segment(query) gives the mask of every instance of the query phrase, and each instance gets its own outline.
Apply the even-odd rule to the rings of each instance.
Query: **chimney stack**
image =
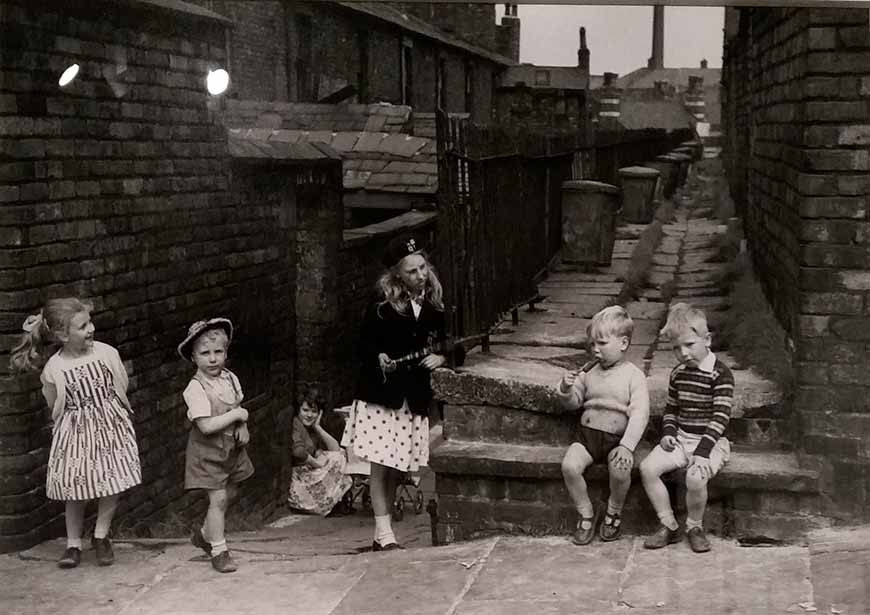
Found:
[[[700,68],[703,69],[707,69],[708,67],[708,62],[706,59],[702,59],[700,63]]]
[[[518,17],[518,9],[517,4],[505,3],[505,13],[502,18],[501,23],[497,28],[497,38],[498,50],[501,54],[511,58],[514,62],[519,63],[520,53],[520,21]]]
[[[619,74],[611,72],[605,72],[603,85],[599,91],[599,105],[598,118],[600,127],[609,129],[618,128],[619,124],[621,99],[621,90],[614,84]]]
[[[653,69],[660,69],[664,68],[663,60],[664,38],[664,5],[655,5],[653,8],[653,26],[652,49],[652,55],[648,62],[648,68]]]
[[[590,56],[590,52],[587,47],[586,42],[586,35],[584,26],[579,28],[579,37],[580,43],[577,54],[578,60],[578,68],[588,74],[589,70]]]
[[[684,98],[684,105],[691,114],[700,122],[706,121],[706,108],[703,84],[703,77],[699,76],[690,76],[689,79],[688,89],[685,93]]]

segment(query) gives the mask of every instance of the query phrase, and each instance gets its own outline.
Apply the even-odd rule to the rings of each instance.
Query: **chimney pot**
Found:
[[[580,27],[579,31],[580,45],[580,49],[585,49],[587,48],[586,39],[586,34],[585,27]]]
[[[603,86],[612,86],[614,82],[618,77],[618,73],[608,72],[603,73],[604,81]]]
[[[700,63],[700,68],[703,69],[707,69],[708,67],[708,62],[706,59],[702,59]]]

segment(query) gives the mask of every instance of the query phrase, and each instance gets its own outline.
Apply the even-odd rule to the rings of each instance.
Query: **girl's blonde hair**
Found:
[[[91,312],[93,308],[92,303],[73,297],[49,299],[38,314],[28,316],[23,325],[24,332],[18,345],[10,353],[10,366],[13,371],[19,372],[40,371],[50,355],[57,350],[61,343],[58,337],[58,333],[67,331],[72,317],[81,312]]]
[[[618,305],[614,305],[602,309],[594,315],[587,327],[587,339],[591,341],[600,336],[608,336],[613,335],[619,337],[627,337],[630,343],[633,333],[633,321],[625,308]]]
[[[407,308],[411,298],[407,289],[401,279],[399,271],[404,258],[395,265],[385,270],[377,281],[377,287],[384,298],[383,303],[390,303],[397,312],[402,312]],[[439,310],[444,310],[443,297],[443,289],[435,269],[424,252],[416,252],[425,259],[428,271],[428,276],[426,284],[426,298]]]
[[[661,332],[661,336],[672,341],[684,334],[691,332],[698,336],[703,338],[709,335],[709,330],[707,320],[704,312],[685,303],[675,303],[669,310],[667,320]]]

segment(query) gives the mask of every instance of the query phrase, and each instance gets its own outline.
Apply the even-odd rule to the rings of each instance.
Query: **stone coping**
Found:
[[[536,445],[525,445],[450,439],[445,441],[433,449],[430,459],[430,467],[439,474],[496,476],[529,479],[562,480],[561,463],[567,447]],[[773,451],[761,451],[734,445],[731,458],[710,485],[719,488],[810,493],[819,493],[822,476],[818,470],[801,467],[796,454]],[[589,480],[607,480],[607,468],[605,464],[593,464],[584,476]],[[634,476],[639,479],[638,465],[652,448],[648,442],[642,442],[635,453]]]
[[[619,175],[623,177],[638,178],[654,178],[660,176],[660,171],[653,168],[642,166],[631,166],[629,167],[625,167],[618,169]]]
[[[571,191],[597,193],[611,193],[615,194],[620,192],[620,188],[611,184],[590,180],[571,180],[562,183],[562,189]]]
[[[556,387],[566,368],[541,360],[508,358],[493,354],[469,353],[463,366],[456,371],[443,368],[433,371],[432,382],[436,398],[454,405],[493,405],[552,414],[564,413],[557,394]],[[763,378],[751,370],[733,370],[735,381],[735,392],[732,410],[732,418],[752,417],[759,410],[777,406],[782,403],[784,395],[776,384]],[[653,369],[647,379],[650,396],[651,415],[657,416],[662,414],[666,402],[670,368]],[[571,354],[572,349],[565,347],[565,355]],[[578,351],[583,345],[578,343]]]

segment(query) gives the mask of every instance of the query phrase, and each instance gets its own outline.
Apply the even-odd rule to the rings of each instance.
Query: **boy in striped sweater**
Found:
[[[662,335],[673,342],[674,351],[680,362],[671,372],[666,409],[663,418],[663,435],[659,443],[641,463],[640,470],[644,487],[661,523],[659,529],[645,540],[644,548],[657,549],[678,541],[678,527],[666,487],[661,479],[662,474],[686,467],[687,536],[692,550],[697,553],[709,551],[711,547],[701,526],[707,500],[707,482],[723,468],[730,456],[730,445],[724,434],[730,418],[734,385],[733,373],[710,350],[711,338],[704,312],[683,303],[678,303],[671,307]]]

